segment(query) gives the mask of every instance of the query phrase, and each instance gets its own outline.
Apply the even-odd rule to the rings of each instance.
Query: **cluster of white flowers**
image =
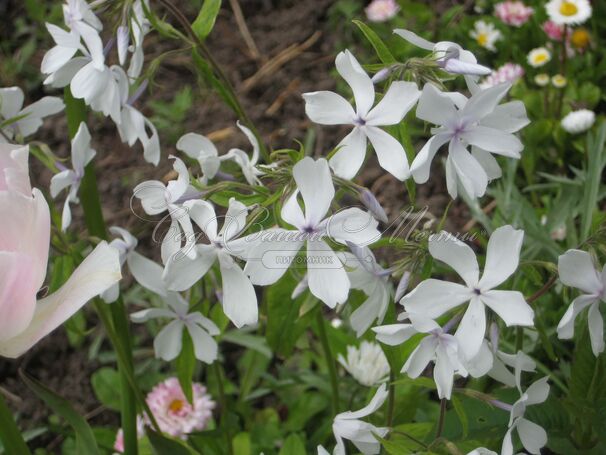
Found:
[[[184,160],[171,155],[176,178],[167,183],[157,180],[141,182],[133,191],[147,215],[162,215],[171,224],[161,243],[162,266],[136,253],[137,238],[122,228],[111,228],[117,238],[110,244],[119,251],[121,265],[127,264],[136,282],[162,297],[167,307],[142,309],[130,316],[135,323],[157,318],[172,320],[155,336],[154,347],[157,357],[171,361],[181,352],[184,329],[192,340],[196,358],[210,364],[218,357],[218,326],[189,305],[187,292],[206,275],[221,286],[217,294],[225,315],[237,327],[256,325],[259,320],[256,287],[275,284],[294,263],[305,266],[305,277],[293,294],[308,292],[332,309],[346,305],[351,289],[361,290],[368,298],[351,313],[350,323],[359,338],[371,328],[379,342],[399,346],[416,334],[422,339],[401,369],[412,378],[420,377],[433,362],[433,374],[439,398],[451,399],[456,376],[490,376],[508,386],[517,387],[522,397],[512,406],[500,404],[512,413],[501,453],[513,453],[512,433],[516,429],[526,450],[536,454],[546,443],[545,430],[524,418],[525,407],[546,400],[549,387],[543,378],[522,393],[520,378],[522,371],[534,371],[535,363],[521,352],[511,354],[499,350],[498,319],[508,327],[533,327],[534,311],[519,291],[497,289],[517,270],[525,233],[508,225],[495,229],[488,242],[482,275],[473,248],[445,231],[429,237],[428,246],[431,257],[452,267],[464,284],[430,278],[419,283],[410,293],[403,295],[411,272],[406,272],[396,292],[390,278],[394,270],[382,268],[368,247],[381,238],[377,219],[386,221],[385,213],[371,193],[365,193],[369,212],[356,207],[335,211],[336,183],[349,185],[363,167],[369,141],[382,169],[401,181],[411,178],[420,185],[429,181],[431,164],[442,146],[449,146],[445,162],[447,191],[453,199],[462,193],[474,199],[484,195],[491,180],[501,177],[501,168],[494,155],[519,159],[524,146],[516,134],[529,123],[523,102],[505,100],[512,83],[478,84],[478,77],[492,74],[471,52],[452,42],[432,43],[406,30],[394,30],[400,37],[430,53],[431,69],[464,76],[470,95],[445,91],[430,81],[421,87],[415,82],[391,80],[379,102],[375,104],[377,79],[372,79],[349,50],[336,55],[336,69],[351,89],[355,106],[337,93],[322,91],[303,94],[307,116],[320,125],[348,125],[353,129],[336,146],[330,159],[303,157],[290,168],[280,168],[281,163],[260,164],[261,144],[249,128],[237,123],[252,145],[252,154],[235,148],[222,155],[208,137],[192,132],[180,137],[175,148],[199,164],[201,175],[193,180]],[[112,118],[123,141],[131,145],[140,140],[147,161],[158,165],[161,150],[155,128],[133,105],[147,84],[138,82],[144,59],[142,41],[149,28],[141,0],[131,3],[115,39],[120,65],[105,66],[113,40],[104,47],[99,34],[102,25],[85,0],[69,0],[64,9],[65,29],[46,24],[57,45],[46,54],[41,65],[48,85],[70,88],[74,97],[82,99],[90,108]],[[596,354],[604,350],[603,325],[598,303],[605,301],[606,269],[599,275],[588,253],[572,250],[559,259],[561,282],[580,289],[585,293],[573,301],[557,329],[560,338],[571,338],[577,313],[589,306],[592,347]],[[236,179],[220,169],[227,160],[236,164],[248,186],[259,187],[276,172],[291,177],[276,204],[276,226],[251,227],[249,214],[258,208],[231,197],[220,230],[216,208],[206,196],[214,181]],[[334,417],[335,454],[345,454],[345,438],[365,454],[377,454],[380,446],[374,435],[385,436],[389,430],[359,420],[378,410],[387,398],[387,387],[382,383],[366,408],[342,413]],[[82,123],[72,142],[72,170],[57,164],[61,171],[51,180],[52,197],[69,188],[63,211],[62,228],[67,229],[71,219],[70,204],[78,201],[78,190],[86,166],[95,156],[87,126]],[[358,348],[348,347],[347,357],[338,357],[342,365],[361,384],[372,387],[387,379],[390,367],[379,345],[365,341]],[[411,161],[399,140],[383,128],[399,124],[413,109],[417,118],[431,125],[431,136]],[[3,132],[10,140],[16,130],[25,137],[38,127],[42,117],[56,111],[62,103],[40,100],[41,106],[22,119],[22,98],[8,103],[2,117],[17,118],[14,131]],[[492,50],[500,34],[491,24],[477,23],[473,35],[480,45]],[[389,305],[396,299],[405,308],[397,324],[381,325]],[[551,59],[547,49],[535,49],[529,56],[529,64],[538,67]],[[121,290],[115,285],[102,295],[108,303],[116,300]],[[582,4],[582,0],[560,1],[560,10],[573,11],[563,4]],[[121,68],[131,55],[128,70]],[[14,90],[0,95],[12,97]],[[437,321],[447,315],[446,324]],[[320,446],[317,453],[328,453]]]

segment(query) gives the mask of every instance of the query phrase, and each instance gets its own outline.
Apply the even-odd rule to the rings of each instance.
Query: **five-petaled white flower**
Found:
[[[368,416],[378,410],[384,403],[388,395],[387,386],[382,384],[377,391],[367,406],[357,411],[346,411],[335,416],[332,428],[337,444],[333,452],[334,455],[346,455],[344,439],[350,440],[361,453],[365,455],[374,455],[379,453],[381,447],[375,436],[383,437],[388,433],[389,429],[384,427],[378,427],[359,419]]]
[[[170,227],[163,239],[161,246],[161,257],[165,265],[171,257],[181,251],[191,258],[195,257],[196,251],[193,247],[195,238],[188,211],[183,207],[183,203],[198,194],[194,188],[190,186],[189,172],[181,159],[170,156],[175,160],[173,166],[178,175],[178,179],[169,181],[167,185],[160,181],[153,180],[140,183],[134,189],[133,195],[140,200],[145,213],[149,215],[156,215],[167,212],[171,220]],[[185,245],[181,247],[184,239]]]
[[[409,377],[416,378],[421,375],[431,361],[435,363],[433,373],[439,398],[450,399],[455,374],[467,377],[467,370],[461,361],[459,353],[460,349],[459,342],[453,335],[447,334],[454,321],[442,327],[431,319],[417,314],[402,313],[398,316],[398,320],[410,319],[411,323],[397,323],[373,328],[378,340],[386,344],[394,346],[401,344],[417,333],[424,333],[428,334],[409,356],[401,371],[407,373]]]
[[[362,290],[368,297],[350,316],[350,323],[359,338],[372,324],[376,319],[381,324],[393,295],[393,288],[389,279],[392,270],[385,269],[379,265],[372,251],[367,247],[358,247],[350,243],[349,247],[353,254],[345,253],[345,266],[350,269],[348,273],[352,289]]]
[[[335,193],[329,166],[325,159],[321,158],[316,161],[307,156],[293,167],[293,175],[297,188],[284,204],[281,211],[282,219],[297,229],[291,230],[275,228],[249,235],[247,239],[250,245],[245,272],[250,276],[253,283],[259,285],[269,285],[275,283],[287,270],[303,246],[308,247],[304,263],[307,267],[307,281],[311,293],[332,308],[346,301],[350,287],[348,275],[339,257],[326,242],[327,237],[341,244],[351,243],[358,246],[362,246],[372,243],[381,237],[377,228],[378,222],[368,213],[358,208],[348,208],[326,218]],[[305,206],[304,212],[299,205],[299,195],[301,195]]]
[[[434,258],[447,264],[455,270],[464,281],[465,285],[434,279],[429,279],[422,282],[412,291],[402,298],[401,302],[409,314],[435,319],[448,311],[465,303],[469,304],[454,335],[459,342],[459,348],[465,361],[469,361],[479,353],[486,330],[485,306],[491,309],[509,326],[532,326],[534,313],[520,292],[516,291],[495,290],[495,288],[509,278],[518,267],[520,251],[523,241],[524,232],[507,225],[494,230],[488,242],[484,272],[480,279],[478,263],[473,250],[467,245],[444,231],[429,238],[429,252]]]
[[[164,308],[150,308],[133,313],[130,317],[133,322],[142,323],[154,318],[169,318],[173,320],[162,329],[156,336],[154,340],[154,348],[156,356],[166,361],[175,359],[181,353],[183,330],[187,329],[193,343],[195,357],[200,361],[211,364],[217,357],[218,349],[216,341],[211,337],[220,334],[218,327],[209,319],[205,317],[198,311],[190,312],[188,303],[178,292],[168,292],[166,302],[170,309]]]
[[[516,429],[525,450],[532,454],[540,454],[540,450],[547,442],[547,435],[544,429],[540,426],[524,417],[527,406],[543,403],[547,399],[549,392],[548,378],[545,377],[533,383],[524,393],[519,386],[518,388],[521,395],[519,400],[515,402],[511,408],[509,426],[504,438],[501,451],[501,455],[513,455],[514,451],[512,437],[512,432]]]
[[[0,131],[0,143],[12,140],[17,134],[25,138],[37,131],[42,124],[42,118],[55,114],[63,110],[64,104],[60,98],[47,96],[23,108],[24,98],[23,91],[18,87],[8,87],[6,88],[0,88],[0,124],[6,124]]]
[[[415,83],[399,81],[393,82],[379,103],[373,108],[375,93],[373,82],[352,54],[347,50],[338,54],[336,61],[337,70],[351,88],[354,96],[356,109],[355,111],[346,99],[336,93],[328,91],[320,91],[303,94],[307,116],[314,122],[325,125],[353,125],[354,129],[337,146],[337,151],[330,160],[330,165],[337,176],[346,179],[352,179],[362,166],[366,154],[367,140],[371,142],[376,153],[380,166],[400,180],[404,180],[410,176],[407,156],[400,142],[378,127],[398,124],[418,100],[420,93]]]
[[[604,351],[605,345],[604,341],[603,320],[599,307],[601,302],[606,303],[606,264],[600,273],[588,252],[573,249],[560,256],[558,262],[558,269],[561,282],[566,285],[580,289],[583,293],[574,300],[568,308],[557,327],[558,337],[562,339],[569,339],[573,337],[575,319],[580,312],[589,307],[588,325],[593,353],[597,356]]]
[[[188,289],[206,274],[212,265],[218,260],[222,278],[222,304],[225,315],[238,327],[256,323],[258,318],[257,297],[253,286],[234,258],[244,257],[246,238],[237,238],[245,227],[248,210],[246,206],[232,198],[225,216],[222,228],[217,234],[218,225],[216,213],[213,206],[209,202],[200,200],[187,201],[184,205],[191,218],[198,226],[209,240],[208,244],[199,243],[194,246],[196,253],[195,260],[176,254],[165,264],[164,279],[169,289],[181,291]]]
[[[121,237],[111,241],[109,245],[118,250],[120,259],[121,266],[127,263],[130,271],[136,281],[145,288],[161,296],[166,296],[167,291],[162,279],[163,267],[135,251],[139,240],[125,229],[118,227],[110,227],[110,232],[115,235]],[[116,301],[119,296],[119,283],[117,283],[101,295],[106,303],[110,303]]]
[[[58,162],[56,166],[63,170],[52,177],[50,187],[51,195],[54,199],[60,192],[69,187],[69,193],[65,200],[62,215],[62,230],[66,230],[71,223],[72,218],[71,214],[70,203],[79,203],[78,192],[80,187],[81,181],[84,176],[85,168],[96,155],[96,151],[90,147],[91,137],[89,131],[85,123],[83,121],[79,126],[78,130],[71,143],[71,158],[73,170],[67,169]]]
[[[459,74],[469,76],[479,76],[491,74],[491,69],[485,66],[478,64],[474,54],[455,43],[446,41],[435,43],[429,41],[408,30],[401,29],[397,29],[393,32],[417,47],[427,50],[432,51],[436,59],[436,63],[445,71],[454,74]]]
[[[197,160],[202,171],[202,175],[198,180],[204,185],[208,184],[209,180],[213,179],[219,170],[221,162],[226,157],[219,157],[216,146],[206,136],[194,133],[187,133],[180,138],[176,144],[176,148],[184,153],[191,158]]]
[[[227,154],[222,157],[224,159],[232,159],[241,169],[245,179],[251,186],[261,185],[261,181],[259,180],[259,176],[263,175],[263,171],[258,166],[260,151],[260,146],[256,137],[252,131],[238,121],[237,125],[246,136],[253,148],[252,155],[251,157],[243,150],[236,148],[229,150]]]
[[[500,177],[500,168],[491,153],[498,154],[518,159],[524,146],[514,133],[529,123],[522,102],[512,102],[498,105],[512,85],[502,84],[483,90],[476,90],[470,99],[458,93],[442,93],[433,84],[425,84],[417,109],[417,117],[439,126],[431,130],[433,135],[414,159],[410,168],[416,183],[424,183],[428,180],[431,162],[440,147],[449,142],[449,153],[446,163],[446,175],[448,191],[452,198],[457,198],[459,182],[470,197],[479,197],[484,195],[489,179]],[[473,146],[471,154],[467,149],[469,145]]]

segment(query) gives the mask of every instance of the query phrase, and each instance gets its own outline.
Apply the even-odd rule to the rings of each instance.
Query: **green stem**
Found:
[[[0,439],[4,446],[5,453],[12,454],[32,455],[23,438],[21,433],[14,420],[12,413],[8,407],[2,393],[0,391]]]
[[[335,361],[329,343],[325,326],[325,321],[321,311],[317,311],[317,322],[320,340],[323,350],[329,373],[332,393],[331,396],[333,410],[333,414],[336,415],[339,413],[339,395],[337,371]]]
[[[440,412],[437,430],[435,439],[439,439],[441,435],[443,430],[446,411],[446,407],[447,401],[445,398],[442,398],[440,404]]]
[[[395,374],[390,370],[389,382],[388,397],[388,405],[387,412],[386,425],[389,429],[392,426],[395,408],[395,383],[394,385],[395,378]]]
[[[120,300],[109,307],[113,324],[113,330],[117,336],[112,339],[115,351],[122,351],[122,362],[119,362],[118,368],[120,375],[121,401],[121,420],[124,436],[125,451],[130,454],[138,455],[138,440],[136,422],[137,417],[136,396],[137,384],[129,384],[126,370],[134,371],[128,322],[123,304]],[[85,169],[85,173],[82,179],[79,194],[84,213],[85,222],[89,235],[104,239],[108,239],[107,228],[103,216],[93,161]],[[87,115],[86,107],[83,101],[73,98],[69,88],[65,88],[65,95],[66,113],[70,138],[74,137],[81,123],[86,121]],[[111,326],[107,316],[107,308],[101,303],[96,305],[97,310],[100,314],[108,334]],[[115,343],[120,343],[120,347]]]
[[[220,428],[225,437],[229,455],[233,455],[233,449],[230,434],[227,423],[227,406],[226,397],[223,385],[223,376],[220,364],[215,361],[212,367],[215,373],[217,384],[219,398],[220,412]]]
[[[168,0],[158,0],[175,18],[185,30],[192,41],[194,46],[198,52],[209,64],[227,92],[233,104],[232,108],[241,121],[249,127],[259,142],[262,158],[269,163],[269,155],[258,131],[240,102],[235,90],[229,79],[219,64],[214,58],[204,43],[193,30],[190,23],[180,10]]]
[[[524,335],[523,331],[523,327],[517,327],[516,330],[515,346],[515,350],[516,354],[519,351],[523,350],[523,335]]]

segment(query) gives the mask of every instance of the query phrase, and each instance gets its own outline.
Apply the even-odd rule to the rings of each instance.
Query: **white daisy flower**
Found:
[[[538,86],[543,87],[547,86],[550,82],[550,78],[548,74],[544,73],[539,73],[541,74],[537,74],[534,78],[534,81]]]
[[[550,0],[545,6],[549,18],[558,25],[578,25],[587,21],[592,16],[592,8],[590,2],[587,0]]]
[[[581,109],[576,111],[573,111],[568,114],[561,120],[561,124],[564,130],[572,134],[576,134],[584,132],[590,129],[593,125],[595,121],[595,114],[593,111],[586,109]]]
[[[551,79],[552,85],[557,88],[564,88],[567,84],[567,78],[564,76],[560,74],[555,74]]]
[[[495,28],[494,24],[486,22],[482,20],[477,20],[474,25],[474,29],[470,32],[470,36],[475,39],[478,44],[479,45],[493,52],[497,51],[495,45],[496,41],[500,40],[502,36],[501,32]]]
[[[527,61],[529,65],[535,68],[541,67],[547,64],[551,60],[552,56],[550,51],[544,47],[540,47],[534,49],[529,52],[527,57]]]

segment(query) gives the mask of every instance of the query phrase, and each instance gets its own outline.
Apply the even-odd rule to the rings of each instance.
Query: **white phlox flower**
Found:
[[[463,280],[465,285],[434,279],[429,279],[422,282],[400,301],[408,313],[434,319],[464,303],[469,303],[455,333],[463,359],[467,361],[473,359],[480,351],[486,330],[486,306],[502,319],[507,326],[533,326],[534,312],[525,300],[523,295],[517,291],[496,290],[495,288],[508,279],[518,267],[524,232],[505,225],[495,230],[488,241],[484,271],[481,278],[476,257],[472,249],[467,245],[444,231],[429,238],[429,253],[436,259],[452,267]]]
[[[183,330],[187,329],[193,343],[195,357],[200,361],[210,364],[217,358],[218,348],[216,341],[212,337],[220,334],[218,327],[210,320],[197,311],[190,313],[187,301],[179,294],[175,292],[168,292],[166,302],[169,308],[152,308],[139,311],[131,314],[131,320],[136,323],[142,323],[151,319],[160,318],[174,319],[157,334],[154,340],[154,350],[157,357],[167,361],[175,359],[181,353]]]
[[[389,279],[391,271],[380,266],[372,252],[368,247],[358,247],[350,243],[349,247],[352,253],[344,253],[344,264],[348,271],[348,275],[352,289],[362,290],[368,298],[350,315],[350,323],[359,338],[375,321],[382,322],[393,295],[393,287]]]
[[[379,453],[381,447],[374,435],[383,437],[388,433],[389,429],[384,427],[377,427],[360,419],[370,415],[379,409],[386,400],[388,393],[386,384],[382,384],[377,391],[367,406],[357,411],[346,411],[335,416],[332,427],[337,444],[332,455],[346,455],[344,439],[350,440],[361,453],[365,455],[374,455]],[[320,454],[327,451],[322,452],[318,449]]]
[[[457,197],[460,184],[468,195],[475,198],[484,195],[489,180],[500,177],[501,173],[499,165],[491,154],[497,154],[518,159],[523,148],[521,141],[514,134],[529,123],[523,103],[515,101],[498,105],[510,88],[511,84],[502,84],[482,90],[471,82],[473,94],[469,99],[458,93],[441,93],[433,84],[426,84],[417,107],[417,117],[436,125],[431,131],[433,135],[416,156],[411,166],[412,175],[417,183],[424,183],[428,180],[431,163],[435,155],[442,145],[448,143],[448,157],[446,161],[446,175],[448,192],[453,198]],[[472,152],[468,151],[468,146],[472,146]]]
[[[379,127],[383,126],[397,125],[418,100],[420,93],[415,83],[399,81],[393,82],[379,103],[373,108],[375,97],[374,83],[351,53],[346,50],[336,56],[336,66],[339,73],[351,88],[355,101],[355,111],[345,98],[333,92],[321,91],[303,94],[307,116],[315,123],[326,125],[352,125],[353,129],[336,147],[337,151],[330,160],[330,165],[337,176],[346,179],[352,179],[360,169],[366,156],[367,141],[371,142],[381,167],[401,181],[409,177],[409,163],[403,147],[399,141]]]
[[[251,282],[235,260],[245,255],[246,238],[237,238],[245,227],[248,210],[246,206],[232,198],[229,205],[221,230],[217,233],[218,227],[217,218],[213,205],[206,201],[198,200],[188,201],[184,204],[191,218],[202,231],[209,240],[209,244],[197,243],[194,247],[196,254],[195,258],[191,259],[181,255],[174,255],[166,264],[163,277],[169,289],[174,290],[184,290],[188,289],[205,275],[215,262],[219,263],[222,280],[222,304],[225,315],[238,327],[254,324],[258,319],[257,297]]]
[[[401,372],[406,373],[412,378],[418,378],[427,367],[430,362],[434,362],[433,375],[439,397],[450,399],[454,380],[454,374],[467,377],[467,370],[461,361],[459,353],[460,349],[459,342],[456,337],[448,333],[456,319],[441,327],[433,320],[420,315],[403,313],[399,315],[398,320],[410,319],[410,323],[399,323],[376,327],[372,329],[376,334],[377,339],[386,344],[394,346],[401,344],[417,333],[423,333],[427,334],[411,354],[402,368]]]
[[[65,231],[71,223],[72,218],[70,204],[79,202],[78,193],[83,176],[84,178],[85,168],[96,155],[96,151],[90,147],[91,137],[86,125],[83,121],[79,126],[78,130],[71,143],[71,158],[73,169],[66,169],[59,162],[57,166],[64,169],[52,177],[50,187],[51,197],[56,198],[60,192],[69,187],[69,193],[65,200],[62,215],[62,224],[61,228]]]
[[[220,159],[228,159],[232,160],[240,167],[245,178],[249,185],[253,186],[262,184],[258,177],[265,173],[259,168],[258,164],[260,153],[260,146],[256,137],[252,131],[238,121],[237,126],[246,136],[253,148],[252,155],[249,157],[248,153],[240,149],[236,148],[229,150],[230,151]]]
[[[42,124],[42,118],[58,113],[64,109],[64,103],[60,98],[47,96],[23,108],[24,98],[24,94],[20,87],[14,87],[0,88],[0,124],[5,124],[0,131],[0,143],[11,141],[17,136],[25,138],[36,132]]]
[[[543,403],[547,399],[549,392],[548,377],[545,377],[533,383],[524,393],[518,386],[521,395],[520,399],[511,406],[509,426],[504,438],[501,451],[501,455],[514,455],[512,435],[515,429],[525,450],[532,454],[540,454],[540,449],[546,445],[547,441],[547,435],[544,429],[540,426],[524,417],[527,406]]]
[[[358,246],[365,246],[379,239],[378,222],[368,213],[358,208],[347,208],[327,217],[335,192],[329,167],[327,161],[322,158],[315,160],[307,156],[293,167],[293,175],[297,188],[284,204],[281,211],[281,218],[296,229],[292,230],[280,228],[274,228],[250,235],[247,239],[250,245],[245,270],[255,285],[269,285],[275,283],[286,271],[304,245],[307,250],[304,262],[307,268],[307,279],[310,292],[316,297],[332,308],[346,301],[350,287],[350,279],[339,257],[326,242],[327,237],[341,244],[351,243]],[[304,202],[304,211],[299,204],[299,194]]]
[[[167,290],[162,278],[163,268],[158,264],[135,251],[139,240],[125,229],[118,227],[110,227],[110,231],[113,235],[121,237],[111,241],[109,245],[119,251],[120,262],[121,266],[127,264],[131,273],[136,281],[145,288],[161,296],[166,296]],[[106,303],[110,303],[116,301],[119,296],[119,285],[117,282],[114,286],[101,295]]]
[[[65,25],[71,29],[77,29],[80,23],[84,23],[99,31],[102,30],[103,26],[101,22],[94,13],[88,3],[84,0],[67,0],[62,6]]]
[[[359,347],[353,346],[347,346],[347,356],[346,358],[339,354],[338,361],[353,378],[361,384],[367,387],[374,386],[385,381],[388,377],[390,370],[386,357],[380,346],[376,343],[366,341],[362,341]]]
[[[558,262],[558,269],[560,280],[564,285],[579,289],[583,293],[573,300],[558,325],[557,330],[559,339],[569,339],[573,338],[575,320],[579,313],[589,307],[587,320],[592,350],[596,357],[605,350],[603,320],[600,310],[600,303],[606,303],[606,264],[601,271],[594,264],[590,254],[584,251],[572,249],[559,257]]]
[[[208,184],[208,181],[214,178],[219,170],[221,162],[225,157],[219,157],[216,146],[206,136],[194,133],[187,133],[180,138],[176,144],[176,148],[184,153],[191,158],[197,160],[202,171],[202,175],[198,180],[204,185]]]
[[[133,196],[140,200],[144,211],[149,215],[158,215],[167,212],[171,221],[169,229],[163,239],[161,246],[162,263],[166,264],[170,258],[180,252],[191,258],[195,257],[196,253],[194,246],[195,241],[193,229],[187,209],[182,206],[184,202],[196,196],[198,192],[190,184],[189,173],[183,161],[178,158],[171,156],[174,161],[173,167],[178,175],[177,179],[169,181],[166,185],[162,181],[153,180],[140,183],[133,189]],[[182,248],[183,239],[185,243]]]
[[[435,43],[429,41],[421,37],[410,31],[403,29],[395,29],[395,33],[410,43],[420,48],[427,50],[432,51],[436,59],[437,64],[445,71],[449,73],[470,76],[479,76],[491,74],[491,69],[485,66],[478,64],[474,54],[455,43],[446,41]]]

